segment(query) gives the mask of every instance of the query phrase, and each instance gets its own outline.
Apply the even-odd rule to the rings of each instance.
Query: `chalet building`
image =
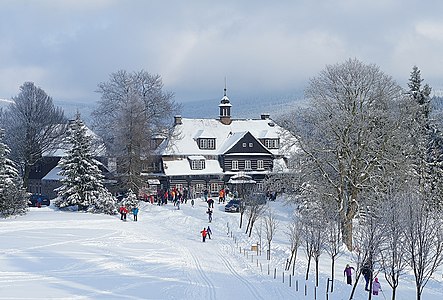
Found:
[[[262,114],[259,119],[237,119],[231,118],[231,104],[225,90],[224,95],[219,104],[219,117],[215,119],[190,119],[175,115],[173,139],[166,140],[161,145],[161,159],[164,176],[161,181],[168,188],[188,189],[193,196],[200,196],[206,188],[215,196],[220,189],[229,185],[233,178],[244,177],[250,178],[251,182],[255,182],[260,190],[266,176],[277,168],[286,168],[287,153],[283,153],[281,145],[283,136],[287,136],[288,132],[278,125],[271,119],[269,114]]]
[[[48,196],[51,199],[55,198],[58,194],[53,190],[61,186],[59,173],[61,169],[57,167],[59,160],[66,155],[66,151],[71,147],[62,140],[56,148],[51,151],[46,152],[42,154],[42,158],[33,166],[32,166],[30,171],[27,192],[35,194],[40,194]],[[94,132],[87,128],[87,135],[92,136],[92,140],[95,145],[94,150],[94,158],[102,163],[101,169],[105,177],[104,180],[108,187],[114,182],[112,178],[113,174],[109,171],[110,167],[110,160],[106,156],[106,152],[101,140]]]

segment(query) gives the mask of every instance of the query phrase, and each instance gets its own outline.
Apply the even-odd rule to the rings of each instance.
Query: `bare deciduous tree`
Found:
[[[404,216],[403,199],[400,193],[389,193],[386,198],[382,206],[381,224],[379,225],[384,227],[384,240],[380,247],[380,257],[381,269],[384,273],[385,278],[392,289],[392,295],[391,299],[395,300],[396,296],[396,292],[399,282],[399,278],[407,266],[407,262],[404,247],[404,240],[405,222],[407,222]]]
[[[404,96],[401,89],[390,76],[385,75],[376,65],[366,65],[354,58],[343,63],[328,66],[316,77],[311,80],[306,91],[310,106],[298,115],[290,114],[280,124],[295,134],[306,165],[308,185],[312,190],[323,188],[327,193],[324,197],[335,203],[340,215],[342,237],[348,249],[352,250],[352,222],[359,208],[362,192],[367,189],[373,189],[380,185],[379,170],[386,169],[385,165],[392,164],[393,146],[392,140],[401,129],[396,121],[402,118],[398,107]]]
[[[297,252],[302,242],[302,238],[301,237],[302,233],[303,225],[300,219],[300,216],[296,215],[294,215],[290,224],[289,225],[287,235],[289,239],[290,245],[290,253],[291,253],[290,257],[287,261],[286,268],[284,269],[289,270],[290,270],[292,264],[292,275],[295,275],[295,264],[297,256]]]
[[[278,226],[278,222],[275,215],[274,214],[271,210],[268,210],[268,213],[264,220],[265,226],[267,244],[268,244],[267,256],[267,260],[270,260],[271,256],[271,243],[274,237],[275,233],[276,230]]]
[[[19,164],[22,169],[23,175],[23,186],[28,189],[28,181],[31,168],[34,165],[41,159],[43,153],[48,152],[54,149],[67,128],[67,121],[61,108],[55,106],[51,97],[47,95],[45,91],[31,82],[25,82],[20,88],[20,92],[17,96],[13,97],[14,102],[9,105],[7,113],[3,114],[3,122],[6,134],[5,139],[11,149],[11,157]]]
[[[122,70],[111,74],[109,81],[98,84],[98,92],[102,95],[97,108],[93,113],[94,121],[94,128],[105,141],[108,151],[117,158],[118,170],[124,188],[133,190],[136,194],[142,184],[141,170],[143,162],[150,162],[153,158],[154,150],[151,143],[154,137],[161,136],[165,138],[171,135],[172,130],[171,117],[179,107],[173,100],[173,93],[163,92],[163,84],[160,75],[152,75],[145,71],[129,73]]]
[[[418,193],[411,192],[404,196],[403,206],[406,208],[404,223],[405,221],[405,245],[404,250],[407,256],[409,265],[413,272],[415,277],[416,291],[416,299],[420,300],[424,288],[431,277],[437,269],[443,262],[443,218],[439,210],[433,209],[427,200],[425,195]]]

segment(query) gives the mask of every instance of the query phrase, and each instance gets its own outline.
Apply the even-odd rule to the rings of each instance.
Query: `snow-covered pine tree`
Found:
[[[56,202],[56,206],[61,207],[73,206],[78,205],[78,210],[96,212],[111,212],[115,211],[115,201],[103,185],[103,176],[99,167],[101,163],[92,157],[92,137],[87,135],[87,130],[85,124],[80,118],[80,114],[77,113],[75,120],[69,125],[67,140],[71,147],[66,156],[61,159],[58,165],[61,169],[59,174],[63,177],[61,180],[62,186],[57,189],[59,198]]]
[[[19,174],[14,162],[8,158],[10,151],[9,147],[3,142],[4,136],[4,130],[0,128],[0,216],[5,217],[12,215],[21,214],[25,213],[27,209],[27,201]]]
[[[124,204],[130,213],[131,212],[133,208],[138,207],[139,203],[139,199],[138,201],[136,194],[131,190],[129,190],[127,197],[123,198],[122,202],[123,206]]]
[[[409,89],[407,93],[415,103],[416,107],[412,112],[413,116],[410,122],[410,144],[408,156],[410,157],[413,177],[417,179],[419,188],[422,193],[429,194],[428,199],[435,204],[442,206],[443,186],[443,136],[432,116],[432,109],[430,93],[432,89],[426,84],[422,86],[423,79],[421,77],[420,71],[417,66],[414,66],[409,79],[408,85]]]

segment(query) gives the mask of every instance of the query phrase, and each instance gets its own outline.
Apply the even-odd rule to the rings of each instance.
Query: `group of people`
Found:
[[[122,204],[119,209],[119,211],[121,218],[122,221],[126,221],[127,217],[127,214],[130,212],[124,204]],[[133,207],[131,211],[133,216],[133,221],[138,221],[138,216],[139,208],[137,207]]]
[[[372,275],[372,271],[369,264],[365,263],[367,264],[364,264],[361,271],[365,280],[365,291],[370,291],[369,286]],[[355,270],[353,267],[348,264],[347,264],[344,270],[344,276],[346,276],[347,280],[347,284],[352,285],[352,275]],[[377,277],[376,276],[374,280],[372,283],[372,294],[374,295],[378,295],[380,290],[381,291],[382,291],[380,282],[379,281]]]
[[[206,229],[206,227],[200,232],[202,236],[202,242],[205,242],[206,241],[206,237],[208,237],[210,240],[211,238],[212,231],[209,225]]]

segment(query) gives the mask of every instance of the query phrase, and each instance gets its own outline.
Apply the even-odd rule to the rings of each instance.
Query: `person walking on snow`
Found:
[[[209,222],[212,222],[212,213],[213,213],[211,209],[209,207],[208,210],[205,212],[208,214],[208,218]]]
[[[211,198],[210,197],[207,201],[208,205],[208,208],[212,208],[210,207],[214,208],[214,200]]]
[[[194,199],[191,199],[191,204],[193,208],[194,206]]]
[[[363,266],[362,271],[362,273],[364,277],[365,281],[365,290],[370,292],[369,285],[371,278],[371,271],[369,263],[367,263]]]
[[[119,209],[119,211],[121,215],[121,220],[127,221],[126,220],[126,216],[128,212],[128,210],[123,204]]]
[[[374,281],[372,285],[373,295],[378,295],[379,291],[383,289],[381,289],[381,284],[379,282],[377,276],[374,280]]]
[[[139,211],[138,207],[134,207],[132,210],[133,217],[133,221],[137,221],[138,220],[137,215],[138,217],[138,211]]]
[[[204,228],[201,232],[202,237],[202,241],[205,242],[207,234],[206,228]]]
[[[210,240],[211,238],[212,231],[209,226],[207,228],[207,235]]]
[[[347,284],[352,285],[352,273],[353,269],[355,272],[355,269],[348,264],[347,264],[345,269],[344,270],[344,274],[347,278]]]

